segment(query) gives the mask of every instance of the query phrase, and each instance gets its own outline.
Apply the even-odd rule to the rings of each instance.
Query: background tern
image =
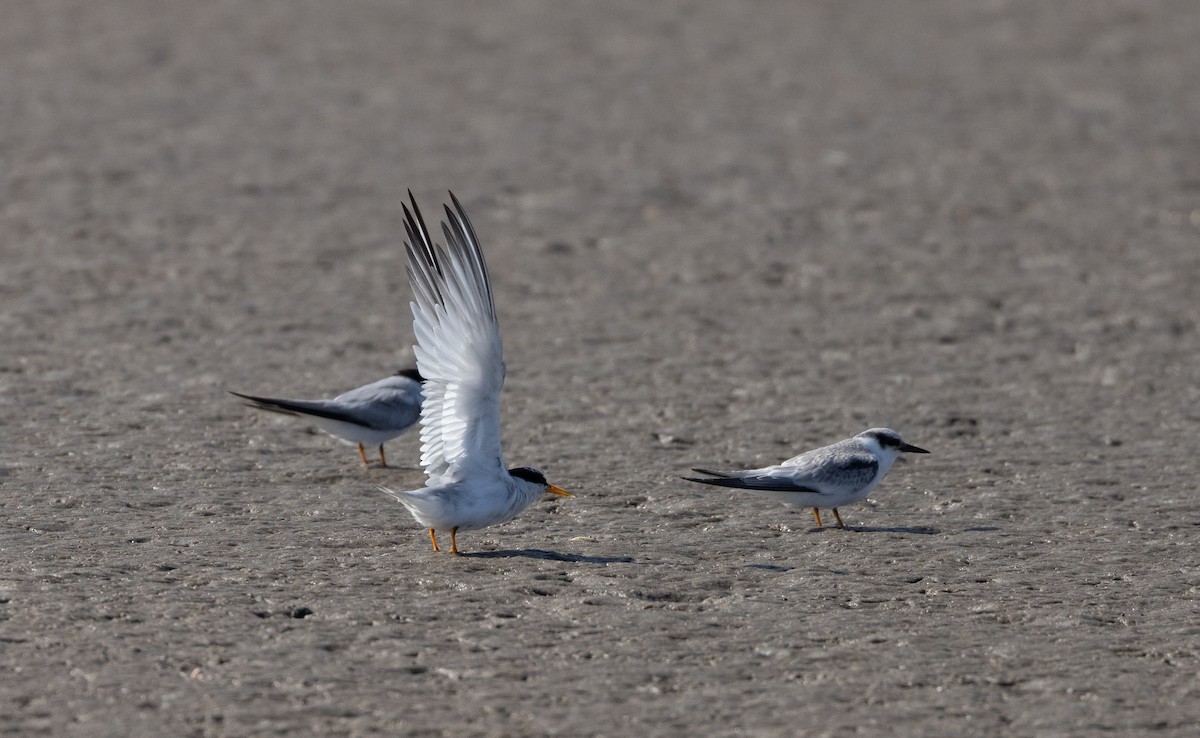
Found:
[[[445,206],[446,221],[441,224],[447,246],[434,246],[411,192],[412,211],[405,206],[407,269],[415,300],[410,305],[414,318],[416,365],[425,379],[425,402],[421,414],[422,464],[428,477],[424,488],[400,492],[380,487],[401,502],[421,525],[428,528],[434,551],[439,551],[435,530],[451,530],[451,552],[457,554],[456,535],[459,530],[473,530],[509,521],[546,493],[573,496],[561,488],[549,484],[541,472],[526,467],[506,469],[500,445],[500,395],[505,373],[500,334],[486,265],[474,231],[459,201],[451,194],[455,210]]]
[[[864,499],[882,479],[902,452],[930,453],[923,449],[907,443],[892,429],[874,428],[833,444],[803,453],[779,464],[758,469],[734,471],[715,471],[697,468],[692,470],[714,478],[683,478],[689,481],[748,490],[771,497],[790,505],[811,507],[818,527],[822,527],[819,512],[820,507],[832,508],[840,528],[845,528],[837,507]]]
[[[422,406],[422,377],[417,369],[405,369],[393,375],[349,391],[329,400],[292,400],[260,397],[234,392],[230,393],[247,401],[249,406],[268,411],[307,418],[323,431],[357,447],[364,463],[369,465],[363,444],[378,445],[381,465],[387,467],[383,444],[400,435],[417,422]]]

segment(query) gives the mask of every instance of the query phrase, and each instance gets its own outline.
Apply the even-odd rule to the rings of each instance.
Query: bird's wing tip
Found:
[[[397,501],[401,501],[401,493],[381,485],[377,485],[376,487],[378,491],[380,491],[392,497]]]
[[[728,478],[732,476],[730,473],[702,468],[692,468],[693,471],[715,477],[724,478]]]

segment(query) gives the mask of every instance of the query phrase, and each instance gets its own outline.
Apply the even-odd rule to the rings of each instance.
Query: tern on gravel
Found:
[[[884,428],[874,428],[833,444],[803,453],[779,464],[753,470],[719,471],[696,468],[692,470],[712,477],[708,478],[683,477],[688,481],[749,490],[775,499],[792,506],[811,507],[818,527],[822,527],[818,508],[832,508],[840,528],[845,528],[837,508],[864,499],[882,479],[902,452],[915,453],[930,453],[924,449],[905,442],[897,432]]]
[[[229,393],[247,401],[249,406],[259,409],[307,418],[323,431],[357,447],[364,463],[369,465],[363,444],[378,445],[381,465],[387,467],[383,444],[400,435],[418,421],[422,403],[422,378],[417,369],[406,369],[388,377],[354,389],[328,400],[292,400],[260,397],[234,392]]]

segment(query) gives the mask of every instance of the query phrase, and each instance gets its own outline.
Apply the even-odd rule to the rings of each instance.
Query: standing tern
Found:
[[[688,481],[749,490],[778,500],[791,506],[811,507],[818,527],[822,527],[818,508],[832,508],[840,528],[845,528],[837,507],[864,499],[882,479],[902,452],[930,453],[924,449],[907,443],[892,429],[874,428],[833,444],[803,453],[777,465],[752,470],[718,471],[696,468],[692,470],[714,478],[683,478]]]
[[[403,504],[418,522],[428,529],[434,552],[439,550],[435,531],[450,529],[451,553],[458,554],[456,535],[459,530],[474,530],[509,521],[546,493],[570,497],[570,493],[549,483],[541,472],[525,467],[506,469],[500,445],[500,394],[505,374],[500,333],[487,269],[476,235],[459,201],[450,193],[455,210],[445,205],[446,220],[441,224],[447,246],[434,245],[411,191],[412,211],[404,206],[408,274],[415,300],[409,303],[414,317],[415,354],[419,370],[424,377],[424,404],[421,414],[422,465],[428,478],[422,489],[399,492],[380,487]]]
[[[369,465],[363,444],[378,445],[381,465],[387,467],[383,444],[400,435],[417,422],[422,406],[422,377],[417,369],[404,369],[391,376],[351,390],[332,399],[311,401],[268,398],[234,392],[230,393],[247,401],[249,406],[259,409],[307,418],[323,431],[352,445],[357,444],[363,463]]]

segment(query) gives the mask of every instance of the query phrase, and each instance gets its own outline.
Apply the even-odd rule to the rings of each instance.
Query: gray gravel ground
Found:
[[[1200,3],[1177,1],[467,3],[17,0],[4,6],[0,43],[0,645],[0,734],[65,736],[418,735],[1190,735],[1200,719],[1200,511],[1196,446],[1200,422]],[[391,469],[374,468],[304,423],[246,410],[225,389],[311,397],[338,392],[384,375],[412,357],[399,204],[410,186],[431,213],[450,188],[464,201],[485,243],[506,341],[505,443],[510,463],[537,466],[578,499],[541,503],[511,524],[461,536],[465,557],[432,554],[425,533],[377,485],[418,486],[414,435],[390,444]],[[890,425],[934,454],[898,465],[868,503],[841,510],[854,531],[814,530],[809,513],[677,480],[690,465],[763,465],[875,425]]]

